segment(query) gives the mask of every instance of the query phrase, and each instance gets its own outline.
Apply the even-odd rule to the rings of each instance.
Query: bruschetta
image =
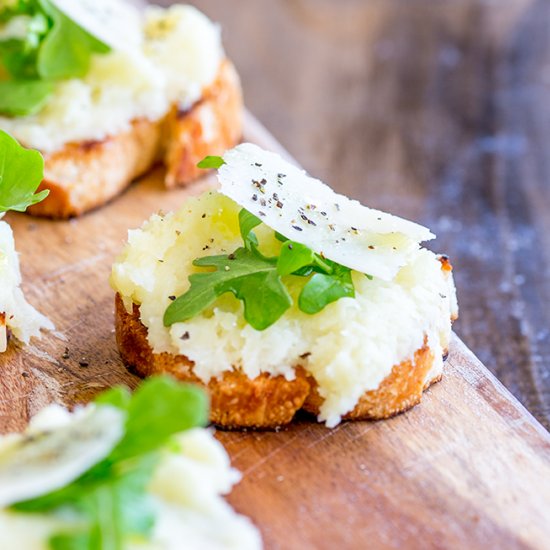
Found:
[[[45,0],[30,4],[27,12],[8,12],[0,21],[0,62],[5,76],[0,75],[0,127],[18,139],[23,145],[39,150],[45,158],[44,178],[40,188],[50,190],[49,198],[28,210],[34,215],[61,218],[77,216],[104,204],[118,195],[136,178],[150,170],[158,162],[166,166],[165,182],[168,187],[188,184],[200,174],[195,165],[208,153],[218,154],[240,141],[242,130],[242,94],[238,74],[223,50],[219,27],[191,5],[175,5],[166,9],[152,5],[139,12],[127,0],[76,0]],[[29,48],[34,47],[22,67],[11,58]]]
[[[290,422],[298,410],[305,409],[332,428],[343,419],[380,419],[405,411],[420,401],[423,390],[440,379],[450,339],[452,322],[458,313],[451,266],[447,258],[425,249],[420,244],[435,237],[427,228],[362,205],[339,194],[273,153],[251,144],[242,144],[220,156],[206,159],[202,166],[218,167],[219,189],[188,200],[176,214],[156,214],[139,229],[130,231],[127,244],[113,266],[111,284],[116,293],[116,335],[122,359],[142,377],[165,372],[208,388],[211,396],[211,421],[227,428],[272,428]]]

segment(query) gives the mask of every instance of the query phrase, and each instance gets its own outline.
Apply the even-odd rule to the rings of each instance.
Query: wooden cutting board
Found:
[[[267,549],[413,548],[548,548],[550,544],[550,436],[455,336],[443,380],[426,393],[421,406],[388,421],[344,423],[331,431],[305,415],[280,432],[217,432],[244,478],[228,499],[239,511],[250,516],[262,531]],[[10,213],[7,219],[14,227],[28,298],[56,323],[56,331],[22,349],[12,342],[7,352],[0,357],[0,433],[22,429],[30,416],[52,401],[70,405],[87,400],[112,384],[125,383],[134,388],[140,380],[126,371],[117,353],[113,328],[113,293],[107,284],[111,265],[126,237],[127,229],[139,226],[153,211],[176,209],[188,195],[197,194],[215,183],[211,176],[184,190],[164,191],[159,169],[130,188],[123,196],[99,211],[69,222],[53,222]],[[247,116],[246,139],[271,149],[283,150],[251,116]]]

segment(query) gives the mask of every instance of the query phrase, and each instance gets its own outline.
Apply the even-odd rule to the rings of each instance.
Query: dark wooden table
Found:
[[[366,203],[427,224],[439,235],[433,247],[452,256],[462,312],[455,330],[493,372],[547,428],[550,424],[550,161],[545,154],[550,145],[550,1],[538,0],[195,0],[195,4],[223,26],[226,48],[242,74],[248,107],[309,171],[330,183],[333,187]]]

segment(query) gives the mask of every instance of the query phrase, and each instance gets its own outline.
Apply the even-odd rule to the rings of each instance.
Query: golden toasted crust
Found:
[[[355,408],[343,417],[344,420],[380,419],[388,418],[409,409],[420,402],[424,389],[440,379],[441,375],[426,382],[426,378],[433,365],[434,357],[429,347],[425,344],[422,348],[416,351],[412,360],[405,361],[393,367],[391,374],[385,378],[376,390],[369,391],[363,394]],[[319,394],[316,381],[310,377],[311,390],[302,407],[308,412],[317,415],[323,402],[323,398]]]
[[[239,78],[232,64],[225,62],[222,66],[217,80],[204,92],[203,97],[190,111],[182,112],[174,108],[167,117],[166,148],[165,146],[166,184],[169,187],[184,185],[192,181],[205,172],[196,166],[206,155],[221,155],[239,141],[242,135],[242,122],[243,100]]]
[[[7,344],[9,337],[9,332],[7,329],[5,317],[5,312],[0,312],[0,352],[4,352],[6,350]]]
[[[115,322],[117,343],[123,360],[130,368],[142,377],[165,373],[170,374],[181,380],[192,382],[208,388],[211,399],[211,422],[226,428],[272,428],[289,423],[299,409],[303,409],[317,415],[323,399],[318,395],[316,381],[307,374],[301,365],[296,365],[296,379],[288,382],[283,376],[274,377],[265,373],[254,379],[250,379],[239,370],[227,371],[217,378],[212,378],[206,386],[193,372],[193,362],[184,356],[165,353],[155,354],[149,346],[146,327],[141,323],[139,307],[134,304],[132,314],[127,312],[118,293],[115,299]],[[423,389],[440,379],[440,374],[426,382],[426,377],[433,366],[434,356],[428,346],[424,346],[415,353],[414,359],[397,364],[377,390],[365,393],[354,410],[343,418],[350,420],[387,418],[406,410],[420,401]]]
[[[133,122],[130,130],[101,141],[81,142],[67,145],[60,151],[45,157],[45,177],[38,190],[48,189],[50,193],[47,199],[27,209],[32,215],[56,218],[68,218],[80,215],[94,208],[104,204],[124,190],[134,179],[149,170],[158,157],[162,124],[142,119]]]
[[[98,141],[79,142],[66,145],[61,151],[45,156],[45,177],[38,190],[50,189],[50,195],[43,201],[27,209],[32,215],[56,218],[67,218],[77,216],[106,203],[119,194],[136,178],[148,171],[156,162],[164,161],[167,167],[166,182],[168,186],[185,185],[203,173],[195,166],[204,156],[220,154],[237,143],[242,135],[242,94],[238,76],[230,61],[226,60],[221,64],[217,78],[211,86],[204,90],[202,99],[188,111],[183,113],[174,108],[166,117],[158,121],[134,120],[129,131]]]
[[[302,369],[298,369],[294,380],[288,381],[282,376],[272,377],[265,373],[252,380],[237,371],[228,371],[218,378],[212,378],[207,385],[211,400],[210,418],[213,423],[228,428],[240,428],[245,427],[266,428],[275,427],[289,423],[297,410],[301,408],[310,390],[310,386]],[[138,307],[134,305],[133,314],[128,314],[118,293],[115,302],[115,322],[117,343],[123,360],[139,375],[144,377],[159,374],[170,374],[181,380],[198,384],[204,387],[206,385],[193,373],[193,363],[183,355],[174,356],[168,353],[154,354],[147,341],[147,330],[140,320]]]

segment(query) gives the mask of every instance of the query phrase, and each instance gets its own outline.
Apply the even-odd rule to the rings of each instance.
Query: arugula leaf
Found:
[[[36,67],[36,59],[41,40],[46,34],[51,26],[46,16],[42,12],[36,11],[32,11],[39,9],[37,5],[32,9],[28,6],[19,13],[12,13],[11,17],[4,12],[4,17],[10,19],[19,16],[19,25],[25,25],[26,36],[13,36],[0,41],[0,58],[5,69],[13,78],[22,79],[35,79],[39,77]],[[2,14],[0,14],[0,21],[2,21]]]
[[[261,220],[253,214],[242,208],[239,213],[239,220],[240,232],[243,240],[247,249],[252,249],[253,246],[256,247],[259,245],[256,235],[251,231],[256,227],[261,224]]]
[[[154,525],[156,511],[154,503],[146,489],[163,450],[167,448],[173,435],[192,427],[205,425],[208,418],[207,395],[198,387],[179,383],[168,377],[157,377],[144,382],[132,396],[126,388],[115,388],[101,395],[96,401],[97,406],[115,406],[126,412],[125,434],[108,456],[70,484],[56,491],[37,498],[15,504],[12,509],[30,513],[47,513],[61,509],[72,510],[81,520],[73,530],[56,533],[50,540],[50,547],[54,550],[123,550],[129,536],[147,539]]]
[[[280,252],[277,262],[277,270],[280,276],[289,275],[313,263],[315,258],[315,253],[308,247],[300,243],[290,241],[286,241],[282,246]]]
[[[154,527],[156,512],[154,502],[146,490],[157,462],[157,457],[149,456],[136,463],[131,471],[90,488],[63,505],[72,505],[80,515],[88,519],[88,523],[74,530],[57,533],[49,540],[52,550],[97,550],[125,550],[127,536],[140,537],[146,540]]]
[[[319,254],[315,253],[305,245],[297,242],[287,240],[282,246],[277,264],[278,273],[282,276],[292,274],[302,276],[307,276],[316,271],[329,274],[334,270],[329,263],[321,258]]]
[[[31,115],[39,112],[46,103],[53,92],[54,88],[54,84],[50,82],[39,80],[8,80],[6,81],[0,81],[0,113],[10,116],[22,116]]]
[[[277,260],[266,258],[257,250],[258,240],[252,230],[261,224],[261,220],[245,209],[239,211],[239,227],[246,248],[239,248],[233,254],[199,258],[192,263],[199,267],[215,267],[215,272],[193,274],[189,278],[190,288],[186,293],[170,304],[164,315],[164,325],[168,326],[192,318],[214,303],[217,298],[228,291],[244,303],[244,317],[256,330],[263,330],[275,322],[292,304],[292,300],[278,274]]]
[[[58,80],[83,77],[88,72],[92,54],[95,53],[104,54],[110,51],[109,47],[91,35],[70,19],[47,0],[39,0],[43,10],[53,20],[53,25],[42,42],[37,58],[37,72],[44,79]]]
[[[237,299],[242,300],[244,304],[244,316],[248,323],[257,330],[263,330],[275,322],[292,304],[292,300],[278,274],[275,259],[265,258],[256,249],[239,248],[232,254],[206,257],[195,260],[192,265],[203,267],[213,267],[217,269],[213,272],[192,274],[189,278],[191,285],[188,291],[169,305],[164,316],[164,325],[168,326],[192,318],[214,303],[219,296],[228,292],[233,293]]]
[[[289,240],[276,232],[274,237],[283,242],[278,257],[267,258],[258,251],[258,239],[252,230],[262,223],[260,219],[242,208],[239,213],[240,232],[245,245],[231,254],[205,257],[193,261],[194,266],[215,268],[214,271],[193,274],[189,276],[190,288],[169,305],[165,312],[163,321],[165,326],[191,319],[209,307],[223,294],[229,292],[244,303],[244,318],[255,330],[263,330],[276,322],[294,303],[281,277],[291,275],[305,278],[313,275],[302,288],[298,301],[300,310],[308,314],[318,313],[327,305],[343,297],[355,297],[355,292],[351,274],[351,269],[324,258],[303,244]]]
[[[119,460],[133,457],[141,454],[148,453],[165,444],[171,435],[184,431],[193,427],[206,425],[208,421],[208,401],[205,393],[190,385],[183,385],[168,377],[154,378],[140,386],[129,401],[126,408],[128,415],[126,426],[126,434],[113,451],[113,460]]]
[[[115,386],[97,396],[94,402],[99,405],[109,405],[125,411],[128,409],[132,396],[129,390],[126,386]]]
[[[49,538],[49,546],[51,550],[90,550],[90,536],[85,532],[73,532],[69,533],[58,533]]]
[[[218,169],[226,163],[223,158],[218,156],[207,156],[197,164],[197,167],[203,169]]]
[[[300,310],[308,314],[316,314],[329,304],[341,298],[348,297],[355,297],[355,292],[350,269],[334,262],[332,274],[317,273],[309,280],[303,288],[300,294],[298,303]]]
[[[25,211],[27,207],[43,200],[48,194],[47,190],[34,194],[43,177],[44,161],[41,155],[36,151],[26,149],[20,146],[17,141],[8,134],[0,130],[0,212],[5,212],[9,210]]]

